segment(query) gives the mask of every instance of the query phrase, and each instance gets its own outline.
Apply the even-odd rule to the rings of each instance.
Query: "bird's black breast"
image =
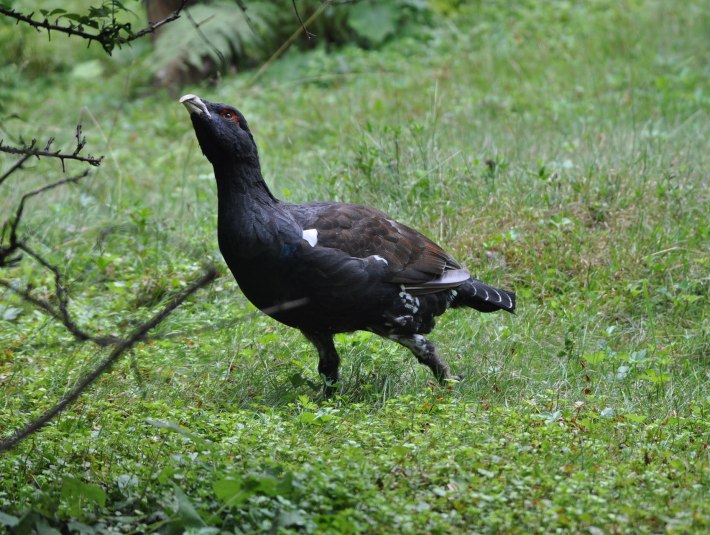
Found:
[[[443,313],[452,301],[451,291],[416,296],[411,294],[399,285],[370,278],[366,268],[358,269],[345,265],[339,269],[336,260],[325,264],[327,269],[320,270],[308,268],[303,256],[297,252],[291,260],[274,262],[271,258],[247,259],[228,264],[243,293],[257,307],[275,319],[287,325],[310,332],[347,332],[364,329],[379,332],[399,334],[427,333],[433,329],[435,317]]]
[[[290,255],[278,257],[266,254],[251,258],[234,259],[227,262],[245,296],[257,307],[282,323],[307,331],[346,332],[365,328],[371,324],[380,322],[381,311],[396,299],[398,288],[394,285],[378,282],[372,279],[372,271],[359,259],[338,258],[324,259],[314,262],[311,255],[318,253],[323,257],[327,252],[308,250],[312,247],[303,241]],[[350,265],[358,262],[362,265]]]

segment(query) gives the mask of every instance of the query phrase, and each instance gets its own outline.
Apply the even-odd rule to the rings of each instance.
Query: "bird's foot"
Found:
[[[329,399],[337,392],[338,388],[338,381],[336,378],[335,380],[329,379],[322,375],[320,376],[323,380],[323,394],[325,399]]]
[[[447,386],[455,384],[460,382],[463,381],[463,376],[459,375],[446,375],[448,376],[444,377],[440,380],[440,384],[443,386]]]

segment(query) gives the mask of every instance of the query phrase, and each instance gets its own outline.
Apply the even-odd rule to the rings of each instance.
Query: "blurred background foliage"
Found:
[[[363,48],[378,48],[394,36],[418,35],[427,30],[434,17],[450,15],[463,8],[462,0],[392,0],[385,2],[374,0],[335,0],[328,2],[317,0],[298,0],[294,3],[283,0],[217,0],[200,2],[191,1],[182,16],[156,33],[151,43],[148,39],[136,41],[114,52],[118,63],[114,64],[98,45],[92,44],[78,54],[66,36],[55,34],[38,40],[35,29],[22,25],[7,17],[0,17],[0,47],[11,60],[0,66],[0,84],[16,83],[18,71],[29,77],[68,71],[77,78],[97,77],[121,64],[141,57],[143,70],[156,84],[178,90],[182,84],[205,80],[213,82],[222,74],[248,68],[268,60],[289,38],[302,31],[302,22],[308,21],[308,31],[315,37],[294,39],[295,46],[306,48],[322,47],[328,49],[346,44],[353,44]],[[33,0],[3,0],[0,4],[25,14],[34,13],[37,21],[47,16],[52,23],[67,24],[89,13],[105,15],[93,17],[99,23],[114,19],[131,25],[134,30],[144,27],[146,19],[159,20],[180,6],[180,0],[116,1],[49,0],[41,3],[41,10]],[[152,47],[151,53],[145,54],[145,47]]]

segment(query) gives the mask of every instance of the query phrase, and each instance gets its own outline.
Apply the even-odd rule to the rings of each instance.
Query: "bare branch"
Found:
[[[22,217],[26,200],[43,192],[69,183],[75,183],[89,174],[89,170],[85,170],[82,174],[67,178],[32,191],[24,195],[21,199],[16,211],[14,218],[4,223],[0,243],[0,267],[12,264],[16,262],[16,258],[10,259],[10,256],[14,254],[22,245],[17,236],[17,230]],[[9,229],[8,245],[2,245],[5,236],[8,229]]]
[[[73,321],[68,310],[68,296],[59,269],[45,259],[26,244],[18,239],[17,230],[23,214],[26,201],[30,198],[49,190],[70,183],[75,183],[88,175],[90,171],[86,170],[82,174],[64,179],[42,187],[25,194],[21,199],[13,219],[5,224],[3,228],[3,237],[9,225],[9,242],[7,246],[0,245],[0,266],[10,265],[18,260],[8,258],[18,250],[23,251],[33,258],[41,265],[53,273],[59,309],[55,309],[49,302],[32,296],[29,291],[18,289],[7,281],[0,280],[0,284],[21,296],[26,301],[43,310],[62,323],[72,335],[81,341],[90,340],[102,347],[117,343],[120,339],[113,337],[99,337],[86,333]],[[78,127],[77,136],[81,133]]]
[[[23,290],[15,286],[9,281],[4,279],[0,279],[0,285],[12,291],[34,306],[43,310],[56,319],[60,321],[62,319],[60,315],[48,301],[35,297],[27,290]]]
[[[28,159],[32,157],[32,154],[25,154],[22,158],[18,159],[0,178],[0,185],[12,174],[16,171],[22,168],[22,166]]]
[[[124,353],[132,348],[135,344],[143,339],[148,332],[163,321],[173,311],[195,292],[213,281],[217,273],[214,268],[209,268],[203,276],[173,298],[161,311],[148,321],[139,326],[128,339],[124,340],[112,350],[108,357],[94,370],[83,378],[76,387],[69,392],[61,401],[46,411],[38,418],[21,429],[17,430],[11,437],[0,442],[0,452],[9,450],[28,437],[41,429],[68,406],[76,400],[84,391],[116,362]]]
[[[18,154],[26,156],[45,157],[57,158],[61,160],[62,166],[62,170],[65,171],[65,160],[73,160],[87,163],[93,166],[99,166],[104,157],[95,158],[91,154],[85,157],[78,154],[86,144],[85,138],[81,138],[81,125],[77,125],[77,145],[72,153],[62,153],[61,150],[53,151],[49,150],[55,138],[49,138],[44,149],[40,149],[37,145],[36,139],[32,139],[31,143],[24,147],[15,147],[7,145],[3,145],[3,140],[0,140],[0,152],[12,154]]]
[[[127,44],[146,35],[154,32],[162,26],[177,19],[189,0],[183,0],[177,10],[164,19],[150,24],[137,32],[131,32],[129,23],[117,23],[114,18],[111,23],[104,26],[95,33],[85,31],[83,24],[70,22],[63,24],[58,23],[62,16],[58,16],[54,24],[46,18],[42,21],[34,19],[34,12],[27,15],[18,12],[11,8],[0,7],[0,14],[16,20],[18,24],[25,23],[39,31],[46,30],[51,36],[51,31],[62,33],[67,35],[79,37],[90,42],[94,41],[99,43],[107,54],[111,54],[114,47]],[[122,31],[128,34],[124,36],[119,36]]]
[[[58,304],[58,309],[45,300],[34,297],[28,290],[23,290],[4,280],[0,280],[0,284],[14,292],[28,302],[44,311],[64,325],[68,331],[80,341],[91,341],[102,347],[108,346],[121,342],[120,338],[109,336],[96,336],[88,333],[81,329],[72,318],[68,309],[69,296],[62,280],[62,276],[58,268],[45,259],[26,244],[18,239],[18,228],[23,215],[26,201],[31,198],[49,190],[71,183],[75,183],[88,175],[90,171],[86,170],[82,174],[64,179],[44,186],[23,195],[18,205],[14,218],[3,225],[2,239],[9,227],[9,244],[4,246],[0,240],[0,267],[13,264],[19,261],[19,257],[9,258],[18,251],[23,251],[54,275],[56,293]],[[81,138],[81,129],[78,125],[76,134],[77,140],[77,152],[82,148],[86,141]]]
[[[300,24],[302,29],[305,34],[306,38],[310,40],[311,38],[316,37],[316,35],[310,32],[306,27],[303,21],[299,12],[296,4],[296,0],[292,0],[292,2],[293,8]]]
[[[23,147],[14,147],[2,144],[4,140],[0,139],[0,152],[23,155],[0,177],[0,186],[11,175],[23,167],[27,160],[33,156],[37,158],[46,157],[57,158],[61,161],[63,173],[65,170],[65,160],[75,160],[95,166],[99,166],[104,156],[96,158],[90,155],[86,157],[78,155],[86,145],[86,138],[82,136],[82,129],[81,124],[77,124],[75,133],[76,145],[72,153],[64,153],[59,150],[51,152],[51,146],[54,142],[54,138],[49,137],[43,150],[37,146],[37,140],[33,139],[30,144]],[[18,257],[11,257],[19,247],[20,243],[17,236],[17,231],[23,212],[25,203],[27,199],[50,189],[69,183],[75,183],[89,174],[88,170],[81,174],[53,183],[26,194],[22,198],[17,208],[14,218],[4,222],[0,236],[0,267],[12,265],[18,261]],[[4,245],[5,238],[9,230],[9,245]]]
[[[119,343],[123,339],[113,336],[108,336],[102,337],[89,334],[79,328],[70,318],[66,309],[59,311],[46,300],[35,296],[27,289],[18,288],[9,281],[4,279],[0,279],[0,285],[15,293],[25,301],[42,310],[55,319],[64,325],[71,334],[81,341],[89,340],[101,347],[106,347]]]
[[[69,297],[60,272],[58,268],[47,261],[37,253],[28,247],[25,243],[20,243],[19,248],[28,254],[44,267],[53,273],[55,280],[55,291],[57,298],[59,310],[55,310],[45,300],[45,303],[52,309],[50,314],[63,324],[71,334],[75,336],[79,341],[90,341],[101,347],[106,347],[121,342],[120,338],[113,336],[98,336],[90,334],[80,328],[72,318],[69,312],[68,307]],[[10,288],[14,291],[24,297],[30,292],[19,293],[14,288]],[[42,306],[44,309],[49,311],[46,307]]]

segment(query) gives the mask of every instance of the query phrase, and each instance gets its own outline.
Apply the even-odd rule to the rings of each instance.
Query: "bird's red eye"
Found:
[[[229,110],[221,110],[220,115],[225,119],[234,121],[235,123],[240,124],[238,116],[233,111]]]

